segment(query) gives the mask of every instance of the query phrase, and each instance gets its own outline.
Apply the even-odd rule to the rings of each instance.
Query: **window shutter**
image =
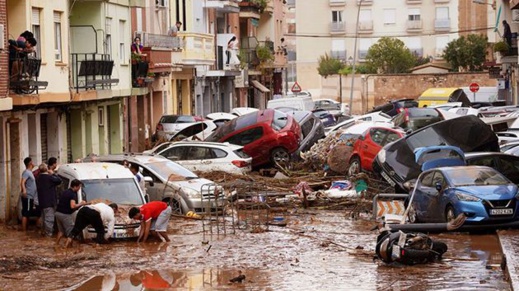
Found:
[[[54,22],[57,23],[61,23],[61,13],[59,12],[54,11]]]
[[[39,25],[40,25],[40,9],[36,8],[32,8],[32,24]]]

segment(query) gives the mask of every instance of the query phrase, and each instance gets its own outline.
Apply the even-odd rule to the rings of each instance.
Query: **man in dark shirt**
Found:
[[[57,245],[60,241],[64,234],[67,238],[74,226],[74,223],[72,219],[72,213],[78,209],[82,206],[88,204],[84,201],[81,201],[81,203],[78,203],[78,198],[77,196],[78,192],[81,188],[82,182],[76,179],[70,183],[70,188],[63,192],[60,197],[57,206],[55,216],[58,228]]]
[[[36,180],[37,189],[39,204],[42,213],[43,229],[46,236],[50,237],[53,235],[54,229],[55,208],[56,204],[56,187],[61,183],[61,179],[56,175],[48,170],[47,164],[44,163],[39,166],[39,174]]]

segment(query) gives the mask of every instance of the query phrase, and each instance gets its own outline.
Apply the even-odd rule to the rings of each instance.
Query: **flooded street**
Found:
[[[138,244],[132,241],[114,242],[108,245],[75,244],[74,248],[66,250],[54,244],[54,240],[41,237],[33,229],[26,234],[4,228],[0,232],[2,247],[0,251],[0,290],[133,290],[154,289],[187,290],[433,290],[511,290],[499,266],[502,259],[496,235],[443,234],[431,236],[446,243],[449,248],[442,263],[416,266],[387,266],[379,261],[373,262],[376,233],[368,230],[375,224],[367,219],[352,220],[345,217],[345,211],[298,210],[287,216],[287,227],[269,226],[269,231],[254,233],[243,227],[233,229],[228,222],[223,235],[223,228],[218,236],[215,226],[211,235],[207,224],[203,227],[203,221],[181,218],[175,218],[170,221],[170,243],[152,242],[144,244]],[[241,283],[231,283],[230,280],[239,276],[241,271],[245,278]]]

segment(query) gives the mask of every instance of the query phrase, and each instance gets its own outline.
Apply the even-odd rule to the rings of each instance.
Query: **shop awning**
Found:
[[[267,93],[271,91],[270,90],[258,81],[256,80],[252,80],[251,82],[253,86],[259,90],[263,93]]]

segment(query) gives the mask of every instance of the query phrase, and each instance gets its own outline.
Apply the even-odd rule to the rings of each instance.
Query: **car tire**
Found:
[[[357,156],[353,156],[350,160],[348,171],[348,174],[350,177],[355,175],[361,172],[361,162],[359,157]]]
[[[169,203],[170,206],[172,210],[172,214],[183,215],[183,212],[181,204],[178,200],[174,199],[171,199]]]
[[[270,155],[271,161],[273,165],[276,165],[276,162],[281,164],[285,164],[289,162],[290,158],[289,152],[284,148],[280,147],[279,147],[272,150]]]
[[[446,208],[445,213],[444,222],[448,223],[456,218],[455,214],[454,209],[451,205],[448,205]]]

